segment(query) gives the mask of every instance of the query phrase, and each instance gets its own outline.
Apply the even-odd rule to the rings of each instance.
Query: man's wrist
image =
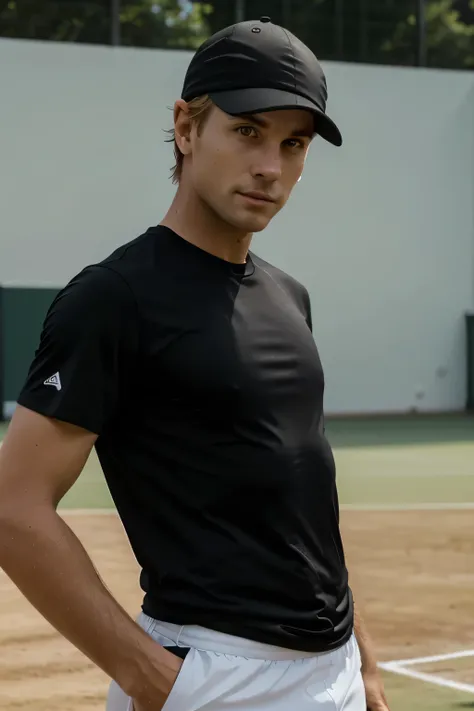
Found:
[[[124,662],[116,680],[119,685],[126,694],[132,698],[139,700],[143,697],[148,698],[153,691],[164,696],[168,695],[175,681],[183,661],[169,652],[151,638],[147,638],[144,644],[140,646],[138,653]]]
[[[372,653],[368,655],[361,652],[361,657],[362,661],[361,670],[363,675],[370,675],[379,673],[377,662],[375,657]]]
[[[358,645],[361,657],[361,665],[362,673],[366,675],[378,673],[377,659],[375,653],[372,641],[360,616],[356,608],[355,615],[354,630]]]

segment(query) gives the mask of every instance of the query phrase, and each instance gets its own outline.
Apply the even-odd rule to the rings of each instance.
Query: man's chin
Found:
[[[263,217],[253,217],[239,221],[237,226],[244,231],[248,233],[257,233],[264,230],[268,225],[271,221],[272,218],[267,218]]]
[[[271,220],[269,220],[265,222],[265,224],[260,223],[252,228],[253,229],[249,229],[249,232],[256,233],[263,231],[268,225],[269,224]]]

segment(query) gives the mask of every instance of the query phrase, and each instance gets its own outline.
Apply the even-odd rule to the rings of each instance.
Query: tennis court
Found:
[[[392,711],[457,711],[474,707],[474,452],[474,417],[450,416],[330,420],[326,428],[337,459],[342,527],[352,587],[376,643],[380,662],[390,670],[383,670]],[[0,667],[2,671],[0,707],[6,711],[93,711],[103,708],[108,681],[105,676],[44,622],[4,576],[0,576]],[[138,611],[141,599],[137,567],[108,494],[96,456],[92,455],[80,479],[62,502],[62,515],[78,534],[110,590],[133,616]]]

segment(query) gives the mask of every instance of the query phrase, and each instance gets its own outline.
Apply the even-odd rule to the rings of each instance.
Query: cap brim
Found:
[[[315,132],[334,146],[342,146],[342,136],[335,123],[311,101],[299,95],[277,89],[265,88],[246,88],[222,92],[211,92],[209,95],[213,102],[223,111],[231,115],[251,114],[284,109],[303,109],[311,111],[315,117]]]

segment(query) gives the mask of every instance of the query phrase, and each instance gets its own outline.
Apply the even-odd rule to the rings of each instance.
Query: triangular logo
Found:
[[[61,383],[59,371],[44,381],[44,385],[52,386],[56,388],[59,392],[61,389]]]

